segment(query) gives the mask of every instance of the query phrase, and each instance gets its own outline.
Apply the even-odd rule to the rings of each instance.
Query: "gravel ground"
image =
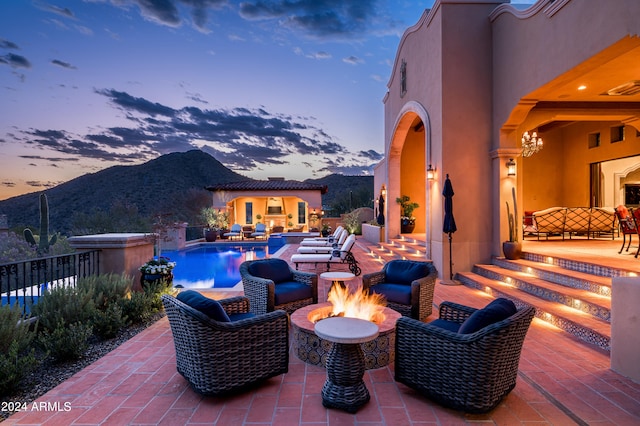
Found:
[[[123,331],[120,335],[112,339],[91,344],[84,356],[80,360],[62,363],[54,363],[49,360],[42,363],[37,368],[24,378],[18,391],[11,396],[0,398],[0,404],[8,402],[14,402],[25,403],[29,405],[38,398],[46,393],[76,373],[110,352],[163,317],[165,313],[159,313],[148,321],[142,324],[129,327]],[[0,422],[13,414],[0,409]]]

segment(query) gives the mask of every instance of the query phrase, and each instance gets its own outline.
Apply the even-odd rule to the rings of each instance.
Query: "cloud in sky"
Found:
[[[0,182],[12,183],[16,190],[0,192],[0,199],[17,193],[35,182],[63,181],[116,164],[138,164],[166,153],[198,148],[211,154],[228,167],[258,179],[276,175],[299,180],[331,173],[367,174],[382,157],[384,133],[381,102],[400,34],[417,20],[426,6],[403,0],[91,0],[59,3],[39,0],[32,2],[0,2],[0,79],[0,109],[7,111],[0,129],[4,158],[0,158]]]
[[[210,153],[229,168],[239,171],[248,171],[268,165],[296,166],[296,158],[311,156],[317,158],[316,168],[321,171],[334,172],[347,171],[351,174],[367,174],[371,172],[371,167],[382,158],[382,154],[372,150],[353,153],[324,132],[310,117],[297,117],[269,112],[263,108],[204,109],[196,106],[188,106],[177,109],[114,89],[100,89],[95,92],[105,98],[109,103],[121,110],[133,127],[110,127],[99,133],[76,135],[63,130],[45,129],[31,129],[23,132],[24,142],[39,149],[45,149],[67,155],[67,157],[40,157],[49,161],[76,161],[81,158],[134,163],[155,158],[160,154],[200,148]]]

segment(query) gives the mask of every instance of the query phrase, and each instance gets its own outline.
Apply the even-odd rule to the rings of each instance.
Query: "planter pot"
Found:
[[[415,227],[415,221],[413,220],[401,220],[401,233],[412,233]]]
[[[154,283],[163,279],[167,281],[167,285],[173,281],[173,274],[164,275],[160,274],[143,274],[141,275],[141,279],[140,281],[143,288],[144,288],[146,283]]]
[[[204,232],[204,237],[207,242],[215,242],[218,236],[218,231],[216,230],[205,229]]]
[[[510,260],[516,260],[520,259],[522,254],[521,247],[521,243],[517,242],[505,241],[503,244],[503,252],[506,258]]]

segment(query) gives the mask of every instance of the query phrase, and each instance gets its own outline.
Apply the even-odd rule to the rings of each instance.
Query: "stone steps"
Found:
[[[484,291],[496,297],[503,297],[536,306],[536,316],[587,343],[609,351],[611,330],[610,324],[611,314],[611,277],[628,275],[628,271],[608,266],[555,257],[546,257],[538,254],[524,253],[521,260],[510,260],[500,257],[493,258],[491,265],[476,264],[471,272],[458,273],[456,277],[463,285]]]
[[[488,293],[495,297],[506,297],[517,303],[526,303],[536,307],[536,316],[582,341],[608,351],[610,350],[611,287],[611,278],[615,276],[627,276],[629,271],[607,266],[556,257],[549,257],[532,253],[524,253],[521,260],[509,260],[502,257],[493,258],[490,265],[478,264],[470,272],[458,272],[454,278],[465,286]],[[401,239],[393,239],[388,243],[380,243],[367,247],[371,254],[382,262],[394,259],[410,259],[423,260],[426,250],[425,243],[405,236]]]

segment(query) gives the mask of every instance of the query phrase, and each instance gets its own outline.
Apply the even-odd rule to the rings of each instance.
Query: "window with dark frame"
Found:
[[[298,224],[302,224],[306,223],[306,211],[305,202],[298,202]]]
[[[624,126],[615,126],[617,127],[613,127],[610,129],[611,137],[611,143],[620,142],[624,140]]]
[[[253,224],[253,211],[252,207],[253,203],[251,202],[246,202],[245,205],[245,223],[248,224]]]

